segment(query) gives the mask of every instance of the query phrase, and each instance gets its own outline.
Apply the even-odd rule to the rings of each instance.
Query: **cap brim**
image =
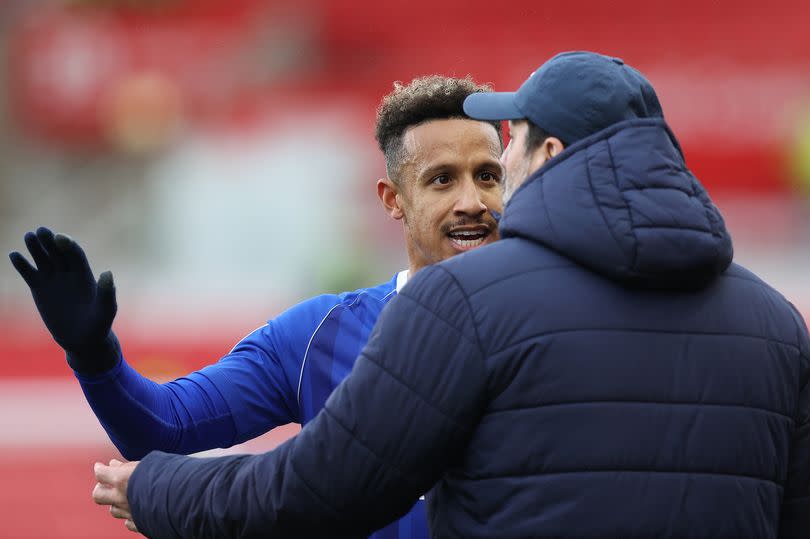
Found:
[[[515,106],[515,100],[516,92],[482,92],[472,94],[467,97],[463,104],[464,111],[470,118],[481,120],[518,120],[527,117]]]

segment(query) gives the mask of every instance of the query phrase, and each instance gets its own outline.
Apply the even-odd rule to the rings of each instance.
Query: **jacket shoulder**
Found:
[[[513,237],[500,240],[494,243],[448,259],[438,264],[458,281],[460,287],[468,294],[473,294],[500,281],[525,273],[558,268],[568,268],[576,266],[574,262],[544,246],[521,238]]]
[[[734,262],[720,278],[733,282],[729,285],[737,288],[749,298],[758,303],[747,307],[769,313],[771,321],[778,324],[784,341],[794,343],[806,358],[810,358],[810,342],[806,323],[799,311],[785,296],[747,268]]]

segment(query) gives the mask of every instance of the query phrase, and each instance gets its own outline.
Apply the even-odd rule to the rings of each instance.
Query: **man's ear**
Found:
[[[548,137],[544,142],[544,149],[549,159],[553,158],[560,154],[564,150],[564,146],[562,142],[558,138],[554,137]]]
[[[386,212],[392,218],[398,220],[404,218],[404,213],[401,204],[401,197],[399,192],[399,188],[393,181],[388,178],[382,178],[377,181],[377,194]]]
[[[537,147],[533,152],[530,158],[530,171],[536,171],[548,161],[557,156],[564,150],[564,146],[560,139],[553,137],[547,137],[540,146]]]

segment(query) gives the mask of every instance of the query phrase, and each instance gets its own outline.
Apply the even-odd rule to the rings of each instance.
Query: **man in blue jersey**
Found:
[[[305,424],[316,416],[335,387],[348,375],[383,307],[415,272],[425,266],[494,241],[499,235],[493,213],[501,210],[502,146],[500,123],[469,120],[462,108],[465,97],[489,89],[468,79],[428,76],[404,85],[397,83],[378,108],[376,136],[386,161],[387,177],[377,182],[377,193],[389,217],[402,221],[410,267],[381,285],[342,294],[318,296],[295,306],[245,337],[219,362],[167,384],[157,384],[139,375],[125,360],[111,326],[117,309],[112,274],[104,271],[96,282],[82,248],[69,237],[41,228],[24,236],[36,269],[18,252],[10,254],[11,261],[30,287],[39,312],[57,343],[63,348],[90,405],[113,442],[127,459],[139,459],[154,449],[183,454],[240,443],[289,422]],[[373,535],[378,538],[421,538],[428,537],[422,501],[408,515]],[[124,507],[111,507],[115,516],[128,516]]]

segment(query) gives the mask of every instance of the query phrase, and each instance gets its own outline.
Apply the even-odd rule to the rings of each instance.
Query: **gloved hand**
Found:
[[[117,364],[120,354],[119,343],[110,329],[117,310],[112,274],[108,271],[101,274],[97,282],[89,266],[85,253],[78,244],[67,236],[60,234],[55,235],[47,228],[41,227],[34,233],[29,231],[23,239],[36,265],[36,269],[18,252],[9,253],[10,260],[30,288],[35,302],[43,321],[56,342],[66,351],[69,365],[79,373],[90,375],[107,371]]]

